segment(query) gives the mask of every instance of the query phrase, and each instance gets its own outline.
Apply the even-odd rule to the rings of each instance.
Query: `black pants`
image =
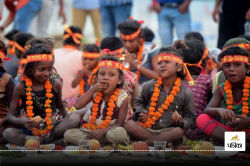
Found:
[[[227,40],[237,37],[244,34],[244,25],[246,21],[245,16],[246,16],[246,12],[238,11],[224,11],[221,15],[219,25],[219,31],[218,48],[222,49],[222,48]]]

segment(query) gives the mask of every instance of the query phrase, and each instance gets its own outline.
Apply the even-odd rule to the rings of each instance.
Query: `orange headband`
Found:
[[[138,37],[141,31],[141,27],[139,27],[139,29],[135,32],[134,33],[129,35],[125,35],[121,33],[120,32],[120,37],[124,40],[132,40]]]
[[[17,42],[14,42],[15,49],[16,47],[19,51],[24,52],[25,51],[24,47],[20,46]]]
[[[100,57],[100,53],[87,52],[83,52],[83,54],[82,54],[84,58],[91,58],[95,59]]]
[[[35,54],[33,55],[27,55],[27,62],[44,61],[53,61],[54,60],[53,55],[54,54]]]
[[[12,46],[8,49],[8,53],[11,54],[15,54],[15,48],[14,43],[16,42],[9,40],[8,43],[8,45]]]
[[[11,61],[11,59],[7,57],[5,57],[5,53],[1,50],[0,51],[0,58],[2,61],[6,60]]]
[[[238,62],[247,63],[248,65],[249,58],[245,56],[239,55],[226,55],[228,56],[224,56],[222,59],[222,64],[234,62]]]
[[[70,37],[72,37],[74,42],[77,44],[80,44],[81,43],[81,39],[83,39],[83,35],[78,33],[73,33],[69,27],[69,26],[65,24],[64,27],[64,28],[67,33],[67,34],[64,35],[63,38],[65,40]]]
[[[250,49],[250,44],[243,43],[239,44],[234,44],[226,47],[221,50],[223,51],[229,48],[230,47],[236,46],[240,47],[244,49]]]
[[[112,67],[118,69],[123,70],[123,65],[119,62],[108,60],[101,60],[103,61],[99,61],[99,68],[102,67]]]
[[[117,55],[117,56],[120,60],[124,60],[124,54],[121,54],[124,52],[124,48],[122,46],[121,48],[116,50],[112,51],[109,49],[103,49],[103,54],[105,55],[106,54],[110,54],[114,56],[116,53]]]
[[[202,59],[205,59],[208,55],[209,52],[207,48],[205,48]]]
[[[185,71],[187,80],[190,85],[195,85],[195,82],[192,77],[187,67],[188,66],[196,66],[202,68],[200,65],[201,61],[199,63],[195,64],[183,63],[183,60],[179,57],[178,57],[175,55],[171,54],[167,54],[163,53],[164,54],[159,54],[158,57],[158,62],[163,61],[171,61],[175,62],[179,64],[183,64],[184,70]]]

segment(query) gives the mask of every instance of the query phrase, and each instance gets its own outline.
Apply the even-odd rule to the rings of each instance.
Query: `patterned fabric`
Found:
[[[128,104],[127,120],[130,120],[132,118],[133,114],[134,114],[133,109],[131,105],[131,101],[132,95],[134,88],[138,82],[138,79],[136,74],[132,72],[127,71],[123,71],[124,81],[124,83],[123,90],[127,92],[129,101],[128,100],[129,106]]]
[[[119,6],[128,4],[132,4],[132,0],[100,0],[101,6],[105,6],[103,7],[108,6]]]
[[[183,86],[191,90],[194,96],[195,110],[196,118],[201,114],[202,114],[207,104],[207,97],[208,93],[212,91],[212,82],[209,75],[205,74],[201,74],[195,81],[195,85],[190,85],[187,83],[183,83]],[[192,127],[184,130],[184,133],[187,138],[193,140],[203,140],[207,138],[205,134],[197,128],[196,124],[195,123]]]
[[[44,90],[34,91],[32,91],[33,107],[34,107],[33,109],[34,117],[39,115],[43,120],[38,124],[37,125],[38,128],[43,129],[46,127],[44,118],[46,117],[45,109],[44,105],[45,101],[47,98],[45,96],[46,92],[45,88]],[[59,124],[62,119],[62,116],[56,108],[56,93],[54,89],[52,88],[52,92],[53,96],[51,106],[52,112],[51,121],[52,119],[52,124],[54,127],[50,132],[49,134],[44,136],[40,137],[40,142],[45,143],[46,143],[47,140],[52,140],[53,138],[53,133],[56,125]],[[26,110],[26,96],[21,96],[21,100],[23,105],[24,110]],[[52,87],[53,85],[56,78],[54,77],[52,77],[48,80],[50,80]],[[25,91],[26,91],[26,83],[25,81],[21,81],[21,83]],[[23,112],[26,113],[26,112],[27,111]]]
[[[89,10],[98,9],[100,8],[100,4],[99,0],[73,0],[73,8],[78,9]]]
[[[116,119],[117,119],[120,108],[124,100],[128,97],[127,93],[123,90],[121,89],[119,94],[118,99],[115,103],[116,106],[115,107],[113,111],[113,113],[111,121],[109,125],[111,125],[115,124]],[[105,119],[107,111],[108,105],[108,101],[105,101],[102,99],[98,106],[98,110],[95,122],[96,125],[102,124],[100,123]],[[82,122],[86,123],[87,121],[89,124],[90,120],[92,111],[92,106],[86,113],[83,118]],[[98,94],[96,92],[93,97],[94,97]]]

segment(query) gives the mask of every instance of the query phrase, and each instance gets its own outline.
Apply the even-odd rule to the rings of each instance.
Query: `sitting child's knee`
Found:
[[[128,121],[126,121],[123,126],[126,130],[128,129],[132,129],[130,128],[133,127],[135,122],[130,120]]]
[[[70,114],[69,117],[69,124],[72,125],[78,125],[80,123],[81,117],[78,113],[74,112]]]
[[[174,134],[178,137],[181,138],[183,137],[184,133],[182,129],[178,127],[177,127],[173,129]]]
[[[3,138],[7,140],[10,139],[15,139],[16,138],[16,134],[12,131],[13,130],[9,128],[9,129],[4,130],[3,133]]]

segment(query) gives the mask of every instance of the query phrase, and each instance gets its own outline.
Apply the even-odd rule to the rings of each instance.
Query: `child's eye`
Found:
[[[224,64],[223,67],[228,68],[229,68],[230,65],[228,64]]]
[[[240,63],[235,63],[236,68],[237,67],[241,65]]]
[[[102,75],[106,75],[103,73],[99,73],[99,75],[104,76]]]
[[[158,65],[161,65],[162,63],[162,61],[158,62]]]
[[[112,77],[116,74],[111,73],[110,76]]]
[[[52,71],[52,68],[49,68],[48,71]]]
[[[44,71],[44,68],[40,68],[39,71],[42,71],[40,72]]]

